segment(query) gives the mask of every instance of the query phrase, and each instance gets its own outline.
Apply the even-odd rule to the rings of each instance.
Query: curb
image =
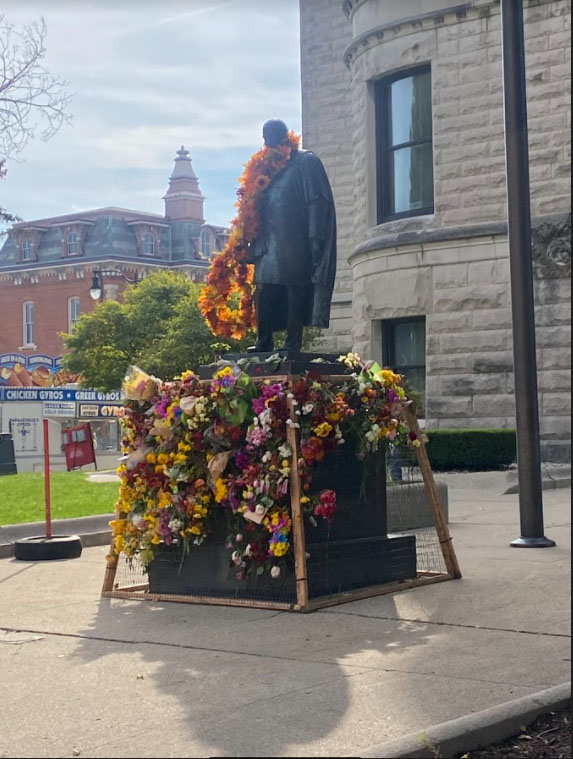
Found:
[[[522,726],[529,726],[541,715],[548,712],[562,710],[570,704],[571,696],[571,683],[569,682],[463,717],[430,727],[426,730],[411,734],[347,756],[354,757],[386,759],[452,759],[470,751],[480,749],[519,734]]]
[[[69,534],[78,535],[81,539],[83,547],[89,547],[109,544],[111,540],[111,529],[108,522],[115,517],[111,514],[87,517],[82,517],[74,519],[60,519],[52,521],[53,534],[65,535]],[[14,557],[14,543],[20,539],[37,535],[45,535],[45,522],[34,522],[0,526],[0,559]]]
[[[550,479],[542,478],[542,490],[550,490],[562,488],[567,488],[571,487],[571,477],[566,478]],[[517,494],[519,491],[519,485],[515,484],[504,491],[502,495]]]

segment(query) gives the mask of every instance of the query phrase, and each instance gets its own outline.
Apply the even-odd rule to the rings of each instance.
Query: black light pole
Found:
[[[550,547],[556,544],[544,536],[538,401],[531,229],[529,165],[523,13],[523,0],[501,0],[502,25],[505,126],[509,248],[513,333],[514,374],[516,407],[517,451],[521,536],[510,544],[515,547]]]

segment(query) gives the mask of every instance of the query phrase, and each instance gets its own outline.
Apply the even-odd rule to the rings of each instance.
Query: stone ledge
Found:
[[[507,236],[507,222],[487,222],[477,224],[452,226],[435,229],[397,232],[377,236],[362,243],[355,248],[348,258],[348,262],[351,266],[361,255],[381,250],[403,246],[417,245],[421,246],[425,243],[433,243],[480,237]],[[569,212],[538,217],[532,220],[532,229],[535,237],[536,232],[546,225],[557,226],[567,223],[570,216]]]

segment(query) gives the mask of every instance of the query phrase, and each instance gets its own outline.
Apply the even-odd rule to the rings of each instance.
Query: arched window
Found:
[[[67,252],[69,256],[79,255],[80,251],[80,239],[78,234],[74,232],[69,232],[67,239]]]
[[[68,299],[68,332],[71,333],[75,325],[79,318],[81,312],[80,307],[80,299],[78,296],[74,296]]]
[[[32,260],[32,256],[33,248],[31,241],[27,239],[23,241],[22,248],[22,261],[28,261]]]
[[[209,230],[203,230],[201,233],[201,254],[203,258],[210,258],[212,253],[213,247],[213,236]]]
[[[155,236],[149,232],[145,234],[143,241],[143,249],[144,255],[149,256],[155,256]]]

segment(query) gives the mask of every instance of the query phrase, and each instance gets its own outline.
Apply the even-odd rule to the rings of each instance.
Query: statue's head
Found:
[[[272,119],[265,122],[263,126],[263,137],[266,146],[273,148],[283,144],[286,140],[288,135],[288,127],[282,120],[276,119]]]

